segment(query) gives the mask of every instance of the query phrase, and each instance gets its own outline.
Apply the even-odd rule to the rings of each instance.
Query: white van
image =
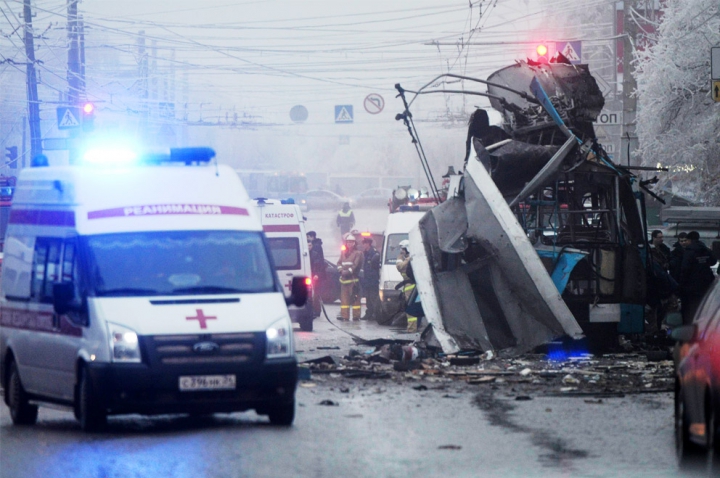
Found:
[[[293,278],[297,277],[308,278],[312,277],[309,251],[307,243],[305,221],[300,206],[294,203],[287,203],[283,201],[266,199],[261,198],[254,201],[273,257],[278,279],[285,288],[285,292],[289,296]],[[301,308],[290,306],[289,310],[292,321],[299,323],[302,331],[312,331],[314,316],[311,297],[312,287],[309,291],[308,302]],[[308,286],[312,286],[311,279],[308,279]]]
[[[12,206],[6,241],[0,298],[0,378],[14,424],[33,424],[37,418],[37,404],[47,402],[72,407],[84,430],[103,427],[108,414],[214,413],[254,409],[275,424],[290,425],[294,417],[297,369],[291,324],[282,285],[273,271],[273,261],[258,217],[236,173],[226,166],[206,165],[215,153],[207,147],[172,150],[170,156],[152,156],[154,163],[119,166],[68,166],[25,169],[21,172]],[[295,304],[303,305],[304,280],[293,283]],[[133,159],[132,154],[113,151],[89,158]]]
[[[382,250],[382,261],[380,273],[380,296],[384,313],[393,314],[397,300],[402,291],[394,289],[403,279],[396,267],[396,262],[400,249],[399,245],[401,241],[408,239],[409,231],[417,225],[420,219],[427,213],[423,211],[409,210],[389,214],[384,233],[384,242]]]

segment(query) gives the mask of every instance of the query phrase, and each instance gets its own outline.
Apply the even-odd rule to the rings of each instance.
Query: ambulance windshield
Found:
[[[400,242],[409,238],[407,233],[399,233],[397,234],[391,234],[386,238],[387,243],[387,247],[386,251],[384,264],[391,265],[396,264],[397,259],[400,252]]]
[[[233,231],[171,231],[167,232],[139,232],[88,236],[84,238],[89,261],[90,281],[96,295],[118,297],[125,296],[221,294],[226,293],[254,293],[274,291],[274,280],[268,256],[261,234],[257,232]]]

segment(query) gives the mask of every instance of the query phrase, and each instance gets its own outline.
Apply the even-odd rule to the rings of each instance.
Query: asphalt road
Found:
[[[164,416],[150,418],[137,416],[112,417],[107,431],[99,434],[84,434],[70,413],[42,407],[36,427],[12,427],[6,406],[0,407],[0,478],[31,477],[123,478],[132,477],[243,477],[309,476],[313,477],[396,476],[550,476],[676,476],[672,424],[672,399],[670,394],[634,395],[600,400],[590,397],[538,397],[518,402],[511,390],[429,378],[414,380],[350,379],[329,373],[301,383],[297,393],[298,405],[295,425],[288,429],[271,426],[266,419],[251,412],[200,417]],[[369,323],[331,325],[326,319],[317,319],[313,333],[295,331],[300,360],[328,354],[345,355],[356,344],[342,329],[364,338],[412,338],[407,334]],[[327,307],[331,318],[337,313],[337,304]]]
[[[13,427],[6,406],[0,406],[0,478],[46,478],[53,477],[100,478],[166,477],[191,478],[306,476],[310,477],[513,476],[663,477],[677,475],[673,444],[673,407],[670,393],[627,395],[621,398],[534,396],[519,401],[513,388],[471,384],[438,377],[420,377],[380,379],[351,379],[338,374],[316,374],[300,384],[297,393],[298,408],[294,425],[287,429],[270,425],[266,418],[251,412],[198,417],[176,416],[143,417],[137,416],[112,417],[105,433],[84,434],[70,412],[41,408],[37,426]],[[371,323],[340,323],[320,317],[315,323],[313,332],[294,331],[299,361],[330,355],[344,356],[353,348],[363,353],[350,334],[365,338],[413,339],[417,336]],[[334,211],[313,212],[307,222],[326,241],[326,255],[332,247],[339,245],[333,225]],[[368,229],[384,224],[383,211],[357,211],[359,228],[364,220]],[[332,320],[340,308],[335,304],[326,306]]]

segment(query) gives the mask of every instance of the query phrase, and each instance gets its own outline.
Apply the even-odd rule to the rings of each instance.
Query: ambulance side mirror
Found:
[[[55,313],[59,315],[65,314],[71,310],[74,297],[74,284],[71,282],[62,282],[53,284],[53,305]]]
[[[291,296],[286,298],[286,305],[294,305],[298,307],[302,307],[306,304],[308,297],[308,291],[307,278],[301,276],[297,277],[293,277],[291,287]]]

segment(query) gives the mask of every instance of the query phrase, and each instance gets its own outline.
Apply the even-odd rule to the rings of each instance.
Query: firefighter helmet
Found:
[[[345,241],[351,241],[355,242],[356,240],[354,236],[355,235],[350,234],[346,236]]]
[[[410,245],[409,240],[403,240],[399,242],[399,247],[403,248],[408,249],[409,245]]]

